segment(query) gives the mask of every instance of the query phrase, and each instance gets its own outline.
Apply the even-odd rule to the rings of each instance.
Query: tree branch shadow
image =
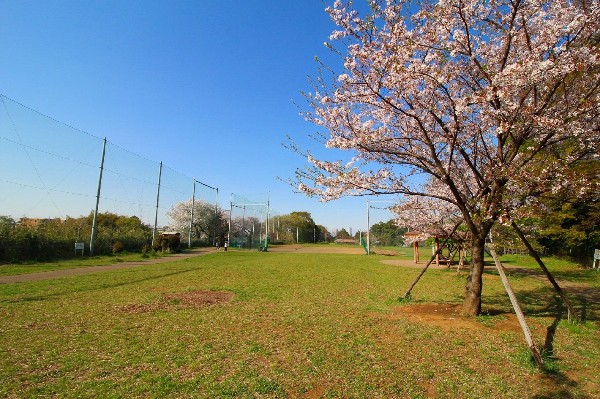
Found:
[[[527,319],[552,319],[551,323],[546,326],[541,349],[544,366],[538,369],[540,373],[541,384],[539,393],[529,399],[591,399],[581,391],[579,382],[569,377],[561,368],[561,359],[555,351],[555,339],[562,324],[565,329],[563,319],[566,320],[567,307],[550,286],[526,290],[522,288],[515,293]],[[592,295],[596,294],[592,287],[578,286],[576,291],[570,287],[566,290],[577,312],[576,318],[577,322],[598,322],[600,313],[600,303],[589,300],[586,294],[589,290]],[[513,312],[505,293],[485,297],[485,304],[493,309],[492,312],[501,312],[497,309]],[[531,356],[531,365],[535,368],[535,364]],[[538,332],[538,342],[542,340]]]

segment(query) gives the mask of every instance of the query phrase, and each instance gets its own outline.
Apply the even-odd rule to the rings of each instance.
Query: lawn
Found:
[[[143,261],[160,257],[167,256],[169,254],[154,253],[144,256],[138,253],[124,253],[116,255],[104,255],[89,257],[87,256],[70,259],[54,260],[44,262],[34,261],[26,261],[15,263],[0,264],[0,276],[5,276],[36,273],[46,271],[59,270],[85,267],[100,266],[129,261]]]
[[[558,326],[548,342],[554,352],[546,354],[546,370],[534,368],[497,274],[491,268],[484,276],[484,315],[473,319],[444,313],[443,309],[455,309],[461,300],[466,276],[453,270],[429,270],[414,290],[412,303],[398,303],[398,299],[419,270],[380,263],[390,256],[229,251],[161,264],[36,282],[0,285],[0,397],[121,398],[319,398],[598,398],[600,390],[600,343],[598,303],[574,301],[578,309],[585,303],[585,320],[573,325],[557,317],[560,307],[549,284],[534,275],[511,273],[510,277],[540,348],[546,342],[548,327]],[[552,270],[583,290],[598,291],[600,275],[565,264],[555,264]],[[520,261],[511,257],[511,265]]]

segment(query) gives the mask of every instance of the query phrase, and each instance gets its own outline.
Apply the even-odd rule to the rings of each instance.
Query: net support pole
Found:
[[[195,196],[195,192],[196,182],[194,178],[193,180],[193,190],[191,206],[190,211],[190,221],[188,239],[188,248],[191,248],[192,238],[192,232],[194,220],[194,216]]]
[[[154,226],[152,236],[152,245],[154,246],[157,229],[158,210],[159,206],[160,188],[161,184],[162,166],[162,160],[159,164],[159,169],[158,180],[157,189],[156,202],[155,215]]]
[[[219,189],[215,188],[216,193],[215,196],[215,209],[214,207],[215,213],[214,223],[213,238],[213,246],[216,246],[217,240],[217,233],[219,221],[218,214],[218,195]]]
[[[93,257],[94,249],[94,243],[96,234],[97,224],[97,217],[99,205],[99,201],[101,192],[101,185],[102,181],[103,169],[105,157],[106,143],[107,141],[106,136],[103,140],[102,154],[101,159],[97,191],[95,207],[93,218],[91,235],[89,249],[89,255]]]
[[[230,202],[230,207],[228,223],[228,226],[227,241],[229,247],[231,243],[230,241],[231,235],[231,228],[232,216],[233,202]]]
[[[268,247],[269,237],[269,222],[270,202],[271,201],[267,200],[267,205],[266,222],[266,226],[265,233],[266,231],[265,238],[265,247],[264,245],[265,251],[266,251]]]

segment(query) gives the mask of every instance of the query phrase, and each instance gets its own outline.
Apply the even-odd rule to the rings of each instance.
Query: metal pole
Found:
[[[267,204],[267,213],[266,217],[265,242],[265,251],[268,247],[268,243],[269,231],[268,232],[269,224],[269,219],[270,203],[268,199]]]
[[[233,204],[234,203],[230,202],[230,208],[228,225],[227,242],[229,247],[231,243],[230,240],[231,225],[232,217],[232,212]]]
[[[367,204],[367,252],[366,250],[368,256],[370,253],[370,207],[368,199],[366,202]]]
[[[215,208],[214,228],[213,237],[213,246],[215,246],[217,241],[218,220],[217,213],[218,215],[218,188],[216,188]]]
[[[155,238],[157,230],[158,206],[159,207],[160,185],[161,185],[162,165],[162,160],[159,165],[158,183],[157,186],[156,206],[155,213],[154,227],[152,237],[152,244],[154,247]]]
[[[299,242],[299,229],[297,226],[297,245]]]
[[[188,240],[188,248],[191,248],[192,237],[192,233],[194,217],[195,196],[195,184],[196,182],[194,178],[193,181],[193,191],[191,207],[190,214],[190,222]]]
[[[94,243],[96,234],[97,222],[97,218],[101,188],[102,179],[105,156],[106,142],[107,142],[106,137],[103,140],[102,154],[101,159],[100,169],[97,190],[95,209],[93,217],[91,236],[90,243],[90,250],[89,255],[93,257],[94,247]]]
[[[245,225],[245,213],[246,207],[245,205],[241,208],[243,208],[242,225],[242,232],[244,231]]]

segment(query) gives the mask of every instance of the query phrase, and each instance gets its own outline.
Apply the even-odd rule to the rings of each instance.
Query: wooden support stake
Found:
[[[525,317],[516,298],[505,273],[502,265],[494,249],[493,244],[490,244],[490,252],[494,260],[496,268],[497,268],[506,291],[510,299],[512,305],[524,334],[526,340],[538,367],[543,367],[543,360],[538,349],[534,341],[530,330],[525,319]]]
[[[442,244],[438,249],[432,256],[429,261],[421,271],[408,289],[404,294],[402,298],[405,299],[409,297],[412,290],[416,285],[425,272],[441,251],[445,246],[447,242],[450,238],[456,231],[461,224],[462,224],[463,220],[461,219],[456,224],[451,232],[446,238]]]
[[[571,316],[575,313],[573,307],[561,288],[558,284],[541,259],[535,250],[526,238],[523,232],[518,227],[515,222],[512,222],[511,225],[520,238],[527,248],[529,252],[530,256],[534,258],[543,271],[550,282],[567,307],[567,313],[568,321],[571,322]]]

